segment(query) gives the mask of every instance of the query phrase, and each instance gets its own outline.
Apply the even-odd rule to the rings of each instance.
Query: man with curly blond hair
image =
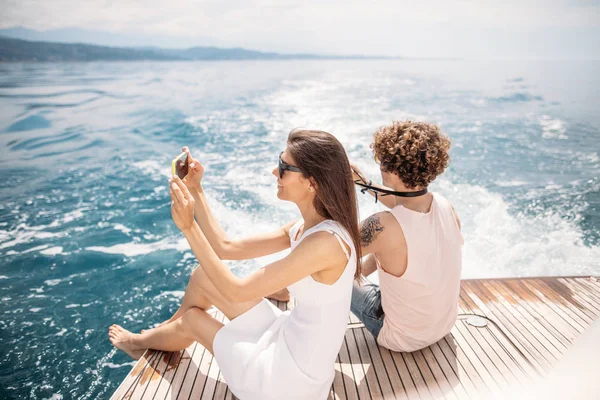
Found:
[[[446,169],[449,163],[450,140],[435,125],[422,122],[395,122],[376,131],[372,145],[375,160],[379,163],[383,185],[375,185],[353,165],[355,181],[391,209],[371,215],[361,223],[361,242],[363,250],[363,273],[365,277],[378,270],[379,285],[371,283],[354,284],[351,310],[375,337],[379,345],[395,351],[415,351],[431,345],[449,333],[457,318],[463,243],[458,216],[449,201],[439,194],[427,190],[430,183]]]

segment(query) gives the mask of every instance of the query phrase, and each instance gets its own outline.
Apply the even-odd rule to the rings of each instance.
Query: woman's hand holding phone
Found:
[[[201,189],[201,182],[204,172],[204,168],[202,164],[197,160],[193,158],[187,146],[182,147],[183,152],[187,154],[188,160],[188,172],[187,176],[183,180],[183,181],[189,190],[194,190]]]

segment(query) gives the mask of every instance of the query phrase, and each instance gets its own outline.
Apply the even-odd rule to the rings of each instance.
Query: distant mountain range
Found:
[[[302,59],[388,59],[392,57],[374,56],[359,56],[355,55],[343,56],[318,55],[314,54],[283,54],[271,52],[265,52],[236,48],[202,47],[198,46],[182,49],[141,46],[128,47],[123,45],[117,47],[98,44],[83,43],[79,41],[97,40],[104,43],[118,43],[118,35],[94,31],[81,30],[76,28],[42,32],[22,28],[0,29],[0,61],[9,62],[38,61],[48,62],[77,61],[131,61],[144,60],[167,61],[220,60],[279,60]],[[155,38],[146,38],[139,36],[133,42],[140,43],[156,42]],[[132,44],[132,37],[127,35],[122,41]],[[72,43],[75,37],[78,43]]]
[[[219,42],[215,38],[204,36],[183,36],[161,35],[146,33],[129,33],[125,32],[117,33],[79,28],[64,28],[41,31],[20,27],[13,27],[15,28],[0,29],[0,36],[31,41],[36,41],[66,43],[73,43],[92,44],[101,46],[118,47],[133,47],[137,48],[142,47],[165,48],[188,48],[201,45],[203,46],[226,47],[224,46],[219,46]]]

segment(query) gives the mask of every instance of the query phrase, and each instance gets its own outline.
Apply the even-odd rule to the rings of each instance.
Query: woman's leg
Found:
[[[196,307],[205,310],[209,310],[213,305],[222,312],[230,320],[247,311],[258,303],[263,299],[258,299],[247,302],[239,303],[233,303],[229,301],[217,290],[199,264],[192,273],[181,305],[178,310],[169,320],[164,322],[164,324],[174,321],[184,315],[185,312],[191,308]]]
[[[114,325],[109,328],[109,337],[113,345],[128,354],[135,359],[139,359],[143,353],[144,350],[148,348],[165,351],[177,351],[182,350],[190,346],[194,341],[198,342],[213,354],[213,341],[216,334],[224,325],[200,308],[192,307],[186,311],[182,317],[174,321],[159,327],[146,331],[141,334],[135,334],[128,331],[118,325]]]
[[[183,316],[184,312],[193,307],[197,307],[207,311],[212,305],[210,301],[205,297],[200,282],[199,270],[203,272],[203,271],[199,264],[192,272],[181,304],[179,308],[172,317],[158,325],[161,326],[174,321]]]
[[[212,305],[219,309],[230,320],[245,312],[254,306],[259,303],[260,299],[242,303],[232,303],[225,299],[208,278],[199,264],[192,273],[182,301],[181,305],[175,314],[168,320],[158,326],[177,320],[190,308],[195,307],[205,310],[209,310]]]
[[[190,280],[193,284],[196,290],[200,292],[205,299],[219,310],[230,320],[231,320],[244,313],[252,308],[263,300],[262,298],[240,303],[232,302],[226,299],[212,283],[201,267],[199,266],[194,271]],[[205,308],[194,305],[182,303],[181,309],[187,310],[184,307],[198,307],[207,310]]]
[[[132,333],[117,325],[109,327],[109,337],[114,346],[124,351],[133,358],[138,359],[143,354],[143,350],[150,348],[171,351],[180,350],[189,346],[195,339],[208,349],[212,349],[212,340],[218,329],[208,336],[207,343],[203,342],[205,332],[202,324],[206,322],[209,326],[205,329],[214,330],[215,326],[211,321],[218,323],[220,328],[222,324],[207,313],[206,309],[213,305],[217,308],[230,320],[244,313],[260,303],[261,299],[240,303],[234,303],[227,300],[214,286],[204,272],[201,267],[197,267],[192,274],[186,293],[189,294],[187,303],[183,303],[178,311],[181,317],[168,321],[153,329],[145,330],[139,335]],[[179,334],[178,329],[185,330],[181,325],[185,320],[189,332],[193,328],[195,336]],[[188,299],[194,299],[199,302],[198,306],[192,304],[193,300]],[[192,321],[195,315],[199,317],[197,321]],[[206,316],[211,317],[207,321]]]

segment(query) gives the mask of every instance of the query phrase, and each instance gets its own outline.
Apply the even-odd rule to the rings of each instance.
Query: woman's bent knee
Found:
[[[202,286],[203,284],[208,278],[206,274],[200,265],[199,265],[192,271],[190,280],[193,284],[197,286]]]
[[[206,314],[204,310],[198,307],[191,307],[185,311],[181,319],[179,320],[180,322],[179,328],[181,328],[183,334],[187,337],[193,337],[193,331],[192,327],[195,321],[196,321]]]
[[[217,333],[224,325],[202,309],[197,307],[192,307],[186,311],[181,319],[181,334],[190,339],[197,341],[210,352],[213,353],[213,342]]]

